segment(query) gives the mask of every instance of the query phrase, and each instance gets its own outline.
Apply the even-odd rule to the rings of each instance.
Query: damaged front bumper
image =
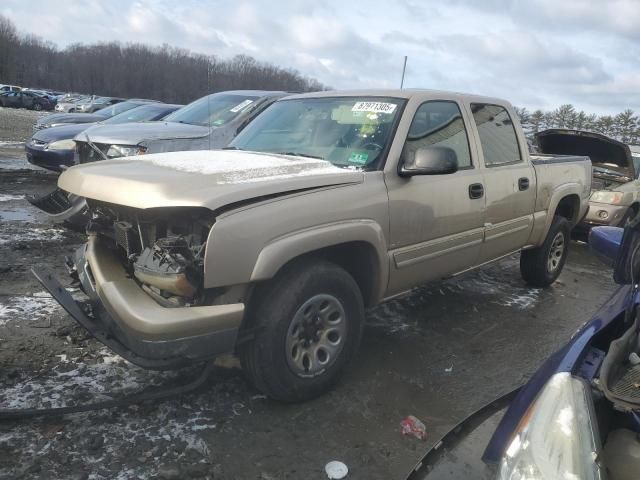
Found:
[[[156,369],[177,368],[199,360],[211,358],[221,354],[233,352],[244,313],[244,303],[207,306],[169,307],[161,306],[142,290],[138,283],[129,276],[116,253],[93,234],[87,243],[76,252],[75,266],[82,288],[89,298],[90,312],[77,303],[49,272],[34,272],[37,278],[75,320],[82,325],[100,341],[131,362],[145,368]]]

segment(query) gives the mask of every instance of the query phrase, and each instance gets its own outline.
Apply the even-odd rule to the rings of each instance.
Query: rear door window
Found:
[[[522,162],[518,141],[513,122],[507,111],[504,107],[497,105],[473,103],[471,106],[473,116],[479,135],[484,157],[485,166],[492,167]]]
[[[435,145],[449,147],[456,152],[459,169],[472,168],[468,137],[460,109],[454,101],[428,101],[419,107],[411,124],[405,145],[404,155],[406,163],[411,164],[416,151],[422,147],[427,147]]]

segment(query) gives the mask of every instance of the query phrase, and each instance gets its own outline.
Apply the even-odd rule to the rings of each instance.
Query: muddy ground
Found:
[[[487,402],[524,382],[546,356],[562,345],[614,290],[610,274],[590,253],[584,244],[573,243],[569,261],[559,281],[548,290],[529,289],[519,277],[517,256],[439,285],[425,286],[369,312],[362,347],[350,370],[336,389],[317,400],[297,405],[285,405],[270,401],[253,389],[232,362],[218,367],[202,389],[162,403],[38,420],[0,423],[0,478],[112,479],[188,478],[276,480],[325,478],[324,467],[329,460],[342,460],[350,469],[349,479],[403,479],[431,444],[461,419]],[[59,406],[118,396],[151,385],[173,385],[199,373],[196,368],[176,373],[155,373],[142,370],[113,355],[83,332],[44,291],[30,273],[31,267],[50,267],[64,279],[63,258],[84,240],[82,236],[52,225],[23,199],[25,195],[45,193],[55,187],[56,176],[27,166],[20,141],[26,139],[34,113],[0,109],[0,374],[0,408]],[[400,435],[399,422],[408,415],[415,415],[426,423],[428,435],[426,443]]]

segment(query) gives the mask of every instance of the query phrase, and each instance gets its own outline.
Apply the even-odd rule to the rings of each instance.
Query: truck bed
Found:
[[[584,161],[589,161],[590,163],[590,158],[587,156],[565,155],[547,154],[530,154],[531,162],[535,165],[539,165],[559,163],[564,163]]]

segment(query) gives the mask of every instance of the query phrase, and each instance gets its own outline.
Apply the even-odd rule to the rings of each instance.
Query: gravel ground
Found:
[[[0,423],[0,478],[113,479],[189,478],[277,480],[326,478],[323,467],[329,460],[341,460],[350,467],[349,479],[402,479],[439,436],[480,406],[525,381],[545,357],[562,345],[614,290],[610,273],[596,261],[584,244],[574,242],[567,266],[559,281],[547,290],[528,288],[519,277],[517,256],[441,284],[426,286],[369,311],[362,347],[344,380],[333,391],[316,400],[298,405],[284,405],[268,400],[246,382],[233,359],[223,359],[201,390],[161,403],[54,418]],[[0,144],[0,347],[0,409],[66,405],[114,397],[149,386],[172,386],[199,373],[197,367],[178,372],[149,372],[129,364],[86,335],[44,291],[28,271],[33,267],[48,266],[64,279],[63,258],[83,242],[83,236],[53,225],[23,199],[25,195],[46,193],[55,187],[56,175],[27,167],[21,146]],[[33,112],[0,109],[0,139],[19,142],[27,138],[35,116]],[[427,442],[400,435],[399,422],[408,415],[415,415],[427,425]]]
[[[30,110],[0,107],[0,147],[6,142],[13,143],[13,142],[20,143],[24,142],[32,135],[32,127],[36,119],[53,112],[38,112]]]

